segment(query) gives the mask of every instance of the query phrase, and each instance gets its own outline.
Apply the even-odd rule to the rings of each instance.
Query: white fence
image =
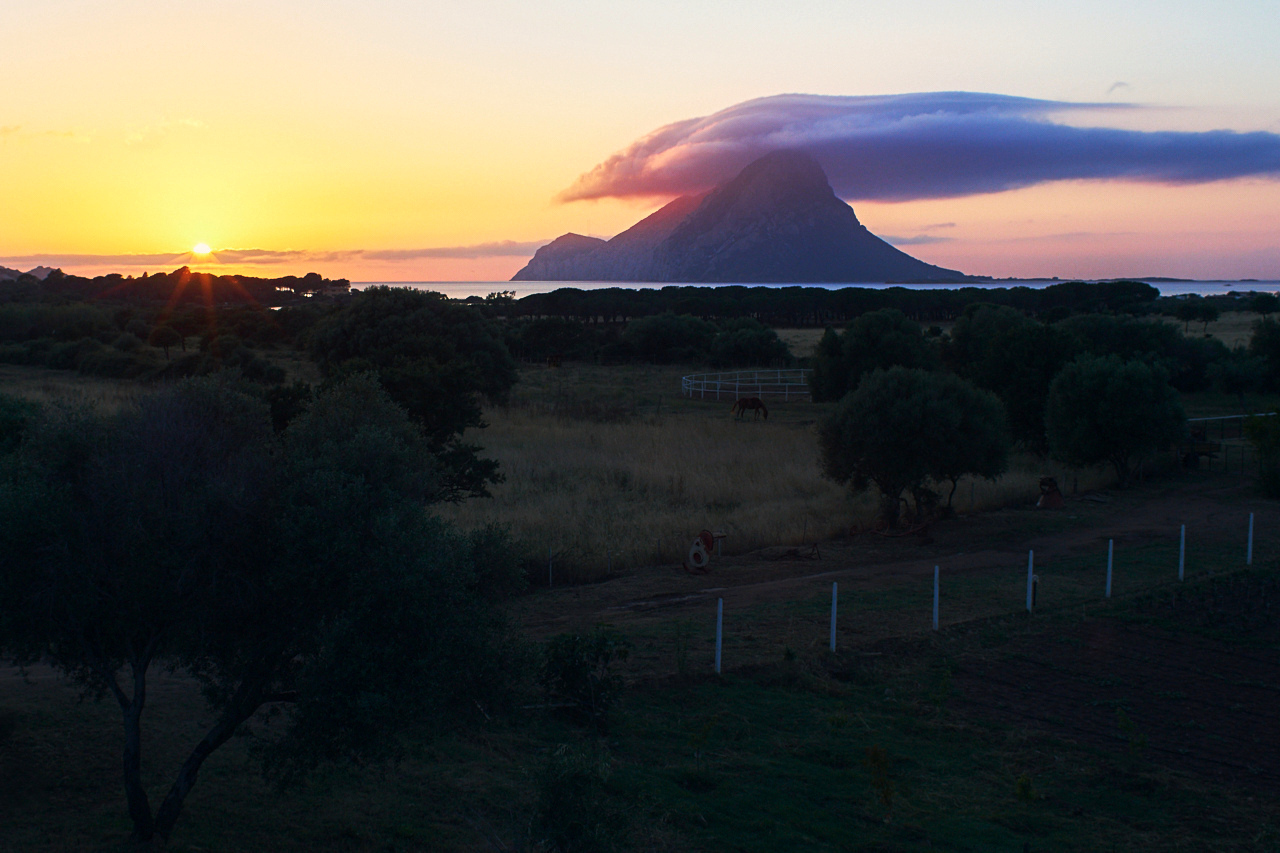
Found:
[[[682,377],[682,394],[689,398],[719,400],[724,399],[735,400],[745,397],[788,401],[793,400],[807,400],[811,398],[807,377],[810,371],[806,369],[791,369],[787,370],[755,370],[726,373],[696,374]]]

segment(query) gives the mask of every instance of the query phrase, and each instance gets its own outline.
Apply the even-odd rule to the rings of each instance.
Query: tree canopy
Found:
[[[345,308],[321,320],[310,333],[310,349],[325,375],[331,379],[355,372],[373,371],[392,399],[404,407],[421,429],[442,466],[439,482],[444,499],[454,500],[486,493],[486,484],[498,481],[497,463],[477,456],[480,447],[461,441],[466,429],[483,427],[482,398],[503,402],[517,379],[517,368],[492,321],[486,320],[476,309],[451,302],[442,294],[403,288],[373,287],[359,293]]]
[[[135,840],[168,839],[204,760],[264,707],[281,711],[263,753],[274,770],[287,776],[325,759],[386,754],[405,725],[421,729],[466,719],[498,697],[504,628],[492,601],[511,589],[518,577],[503,538],[489,531],[465,537],[427,514],[423,503],[438,497],[439,464],[419,430],[373,379],[353,375],[326,390],[279,436],[264,404],[219,379],[188,380],[113,416],[50,406],[0,476],[0,647],[21,664],[45,659],[95,695],[114,697],[124,715],[124,786]],[[163,801],[153,810],[143,777],[142,735],[148,673],[158,664],[185,672],[200,682],[214,721],[183,763]]]
[[[816,351],[814,361],[814,379],[810,382],[815,401],[836,400],[857,387],[864,375],[876,369],[886,369],[896,366],[931,369],[939,365],[938,353],[924,336],[920,325],[897,309],[887,308],[862,314],[852,322],[836,342],[824,335]]]
[[[888,527],[897,526],[902,492],[909,491],[915,499],[917,515],[924,511],[925,481],[951,482],[953,494],[956,479],[967,473],[993,479],[1006,469],[1009,439],[1003,407],[993,394],[976,388],[954,375],[901,367],[872,371],[820,426],[819,441],[823,471],[829,478],[861,490],[873,483],[881,493],[881,519]]]
[[[1051,383],[1047,406],[1046,425],[1051,455],[1075,467],[1110,462],[1123,486],[1128,483],[1135,457],[1166,449],[1185,434],[1186,418],[1179,398],[1163,368],[1139,360],[1125,361],[1115,355],[1103,356],[1083,355],[1065,367]]]

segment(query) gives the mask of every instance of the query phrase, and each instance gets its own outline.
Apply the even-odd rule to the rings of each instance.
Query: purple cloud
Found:
[[[1141,109],[1133,104],[1060,102],[983,93],[947,92],[881,96],[782,95],[746,101],[709,116],[669,124],[640,139],[587,172],[558,197],[562,202],[615,197],[667,197],[710,189],[768,151],[791,148],[809,152],[821,162],[838,196],[847,199],[905,200],[950,197],[1004,191],[1055,180],[1104,179],[1190,184],[1250,176],[1280,177],[1280,134],[1265,132],[1145,132],[1102,127],[1076,127],[1054,122],[1051,117],[1073,112]]]

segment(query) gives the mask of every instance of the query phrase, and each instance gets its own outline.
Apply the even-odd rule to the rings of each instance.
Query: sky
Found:
[[[974,274],[998,276],[1280,278],[1280,1],[1082,2],[770,2],[424,2],[420,0],[270,0],[182,3],[165,0],[17,0],[0,4],[0,267],[56,266],[78,274],[192,268],[270,276],[314,272],[358,281],[504,281],[540,246],[565,231],[609,238],[680,193],[704,189],[776,146],[811,150],[867,228],[924,261]]]

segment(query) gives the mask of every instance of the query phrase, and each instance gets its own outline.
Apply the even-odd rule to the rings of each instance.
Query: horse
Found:
[[[736,419],[741,420],[747,410],[754,410],[753,420],[758,419],[762,412],[766,422],[768,417],[768,411],[765,405],[761,399],[757,397],[746,397],[737,400],[731,409],[731,414],[736,413]]]

